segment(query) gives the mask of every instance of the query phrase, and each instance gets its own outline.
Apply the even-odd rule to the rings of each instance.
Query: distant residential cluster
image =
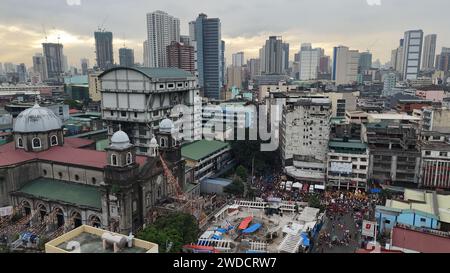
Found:
[[[437,48],[438,34],[425,34],[423,30],[406,30],[386,64],[374,59],[370,49],[362,51],[337,44],[329,57],[323,49],[305,41],[291,59],[292,46],[273,34],[259,48],[259,57],[246,59],[244,51],[233,53],[231,63],[227,64],[225,58],[226,45],[221,36],[221,20],[202,13],[188,24],[189,33],[180,33],[180,19],[159,10],[146,14],[147,33],[143,45],[143,63],[136,62],[133,48],[118,49],[119,60],[114,60],[113,33],[101,27],[93,33],[96,59],[94,64],[82,57],[79,67],[69,67],[63,40],[42,42],[42,51],[31,56],[33,67],[6,62],[0,64],[0,250],[47,252],[131,252],[296,253],[359,252],[450,252],[450,47]],[[178,225],[191,222],[180,228],[191,236],[173,236],[169,225]],[[272,151],[264,151],[261,147],[269,142],[277,144]]]

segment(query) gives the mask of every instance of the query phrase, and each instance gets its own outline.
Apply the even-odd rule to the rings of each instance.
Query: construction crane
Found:
[[[161,154],[159,156],[163,169],[164,174],[167,178],[168,184],[172,191],[170,193],[177,203],[178,202],[182,203],[184,202],[186,203],[185,208],[190,207],[190,213],[196,217],[199,222],[202,222],[205,216],[201,207],[201,198],[193,198],[189,197],[184,193],[179,184],[177,179],[167,165]]]
[[[105,31],[105,29],[103,27],[105,23],[109,16],[110,15],[106,15],[102,22],[98,27],[98,30],[101,31]]]

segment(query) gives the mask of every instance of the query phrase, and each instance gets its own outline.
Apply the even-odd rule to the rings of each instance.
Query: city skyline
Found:
[[[225,54],[227,65],[231,64],[231,55],[242,50],[248,59],[258,57],[258,50],[270,35],[282,36],[284,42],[290,43],[290,60],[299,49],[301,43],[312,43],[313,47],[325,48],[325,55],[332,55],[333,46],[344,45],[362,52],[370,48],[374,60],[379,59],[384,63],[390,60],[391,50],[396,47],[399,39],[403,37],[404,31],[412,29],[422,29],[425,35],[433,33],[438,34],[437,53],[442,46],[450,45],[450,37],[445,37],[445,7],[450,4],[435,0],[430,2],[427,6],[418,8],[420,1],[383,1],[381,5],[370,5],[363,0],[328,1],[305,1],[301,3],[287,0],[277,3],[281,7],[289,6],[292,8],[276,10],[268,1],[238,3],[234,1],[215,6],[203,5],[204,1],[192,1],[192,5],[178,5],[173,1],[163,1],[150,4],[138,0],[124,10],[122,1],[108,1],[109,6],[108,10],[100,8],[107,3],[103,1],[90,2],[80,1],[80,5],[68,5],[66,1],[32,1],[27,4],[28,9],[14,9],[12,5],[17,5],[17,1],[5,0],[0,5],[0,36],[4,42],[0,46],[1,62],[25,63],[29,67],[32,63],[32,55],[42,51],[41,43],[45,41],[44,27],[48,42],[57,42],[58,35],[69,60],[69,65],[78,67],[81,58],[87,57],[91,64],[95,63],[95,45],[93,32],[100,26],[114,33],[114,48],[119,49],[125,43],[126,47],[134,49],[137,62],[142,62],[143,51],[142,44],[146,37],[145,15],[159,9],[180,18],[180,34],[187,35],[189,22],[193,20],[202,12],[213,18],[218,17],[222,23],[222,35],[226,45]],[[315,20],[311,14],[293,12],[300,9],[317,9],[323,12],[323,20]],[[52,16],[43,16],[49,6],[60,11]],[[248,22],[259,22],[257,16],[277,19],[250,25]],[[431,23],[426,16],[428,8],[435,15]],[[136,14],[125,19],[117,15],[124,13]],[[257,5],[258,9],[257,15],[248,11]],[[118,61],[118,50],[114,50],[114,58]],[[438,3],[442,8],[434,9],[434,3]],[[340,20],[338,24],[329,22]],[[8,14],[1,12],[8,10]],[[282,11],[284,16],[279,16]]]

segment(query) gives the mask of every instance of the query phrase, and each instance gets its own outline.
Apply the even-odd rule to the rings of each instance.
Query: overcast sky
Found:
[[[290,44],[290,59],[300,49],[300,43],[309,42],[316,46],[325,48],[326,53],[330,55],[333,46],[344,45],[363,51],[370,48],[374,55],[374,60],[378,58],[384,63],[390,59],[390,51],[396,47],[405,30],[421,28],[427,34],[436,33],[438,37],[438,53],[442,46],[450,46],[450,1],[446,0],[125,0],[0,0],[0,62],[26,63],[29,67],[32,62],[32,55],[43,50],[41,44],[44,40],[44,27],[48,37],[48,42],[57,42],[58,34],[70,64],[79,67],[80,58],[85,57],[89,58],[91,67],[95,62],[93,33],[104,21],[104,28],[113,32],[115,60],[118,63],[118,49],[124,45],[134,49],[136,61],[142,62],[142,44],[146,37],[146,13],[161,9],[181,20],[181,34],[188,34],[188,22],[194,20],[200,12],[206,13],[210,18],[218,17],[222,20],[222,37],[226,42],[226,53],[227,63],[231,63],[231,54],[243,50],[246,58],[256,57],[259,49],[269,35],[282,36],[284,41]]]

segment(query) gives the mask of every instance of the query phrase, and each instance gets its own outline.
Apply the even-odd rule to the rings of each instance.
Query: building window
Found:
[[[161,138],[160,141],[160,146],[162,147],[166,147],[166,140],[163,138]]]
[[[44,169],[43,172],[44,176],[48,175],[47,174],[47,170]]]
[[[23,141],[21,137],[19,137],[17,141],[17,144],[18,148],[23,148]]]
[[[32,142],[33,148],[34,149],[41,148],[41,142],[40,138],[33,138]]]
[[[362,170],[366,170],[366,166],[365,165],[361,165],[360,168]]]
[[[154,117],[159,115],[159,111],[153,111],[153,115]]]
[[[164,88],[164,84],[160,84],[159,87],[159,88],[163,89],[161,88]]]
[[[386,224],[390,224],[390,220],[385,220],[384,223]]]
[[[431,151],[425,151],[425,155],[428,156],[432,155],[431,154]]]
[[[424,218],[420,218],[420,222],[426,222],[426,219]]]
[[[117,157],[114,153],[112,156],[111,154],[111,163],[113,166],[117,166]]]
[[[174,84],[168,84],[168,88],[174,88]]]
[[[132,164],[132,156],[131,152],[128,152],[127,154],[126,161],[127,159],[127,164]]]
[[[439,156],[443,157],[447,157],[447,152],[441,152],[440,151]]]
[[[177,83],[177,87],[183,87],[183,83]]]
[[[126,117],[127,115],[126,111],[121,111],[121,117]]]
[[[93,182],[91,183],[95,185],[96,183],[96,178],[94,177],[92,177],[91,181]]]
[[[134,117],[137,118],[138,116],[137,112],[134,112]]]
[[[58,145],[58,140],[56,135],[52,135],[54,136],[51,136],[51,146],[55,146]]]
[[[79,181],[79,177],[80,179],[79,175],[75,175],[74,177],[76,181]]]
[[[60,179],[61,179],[63,175],[62,172],[58,172],[58,175]]]
[[[114,111],[110,111],[110,115],[113,116],[114,116]]]

